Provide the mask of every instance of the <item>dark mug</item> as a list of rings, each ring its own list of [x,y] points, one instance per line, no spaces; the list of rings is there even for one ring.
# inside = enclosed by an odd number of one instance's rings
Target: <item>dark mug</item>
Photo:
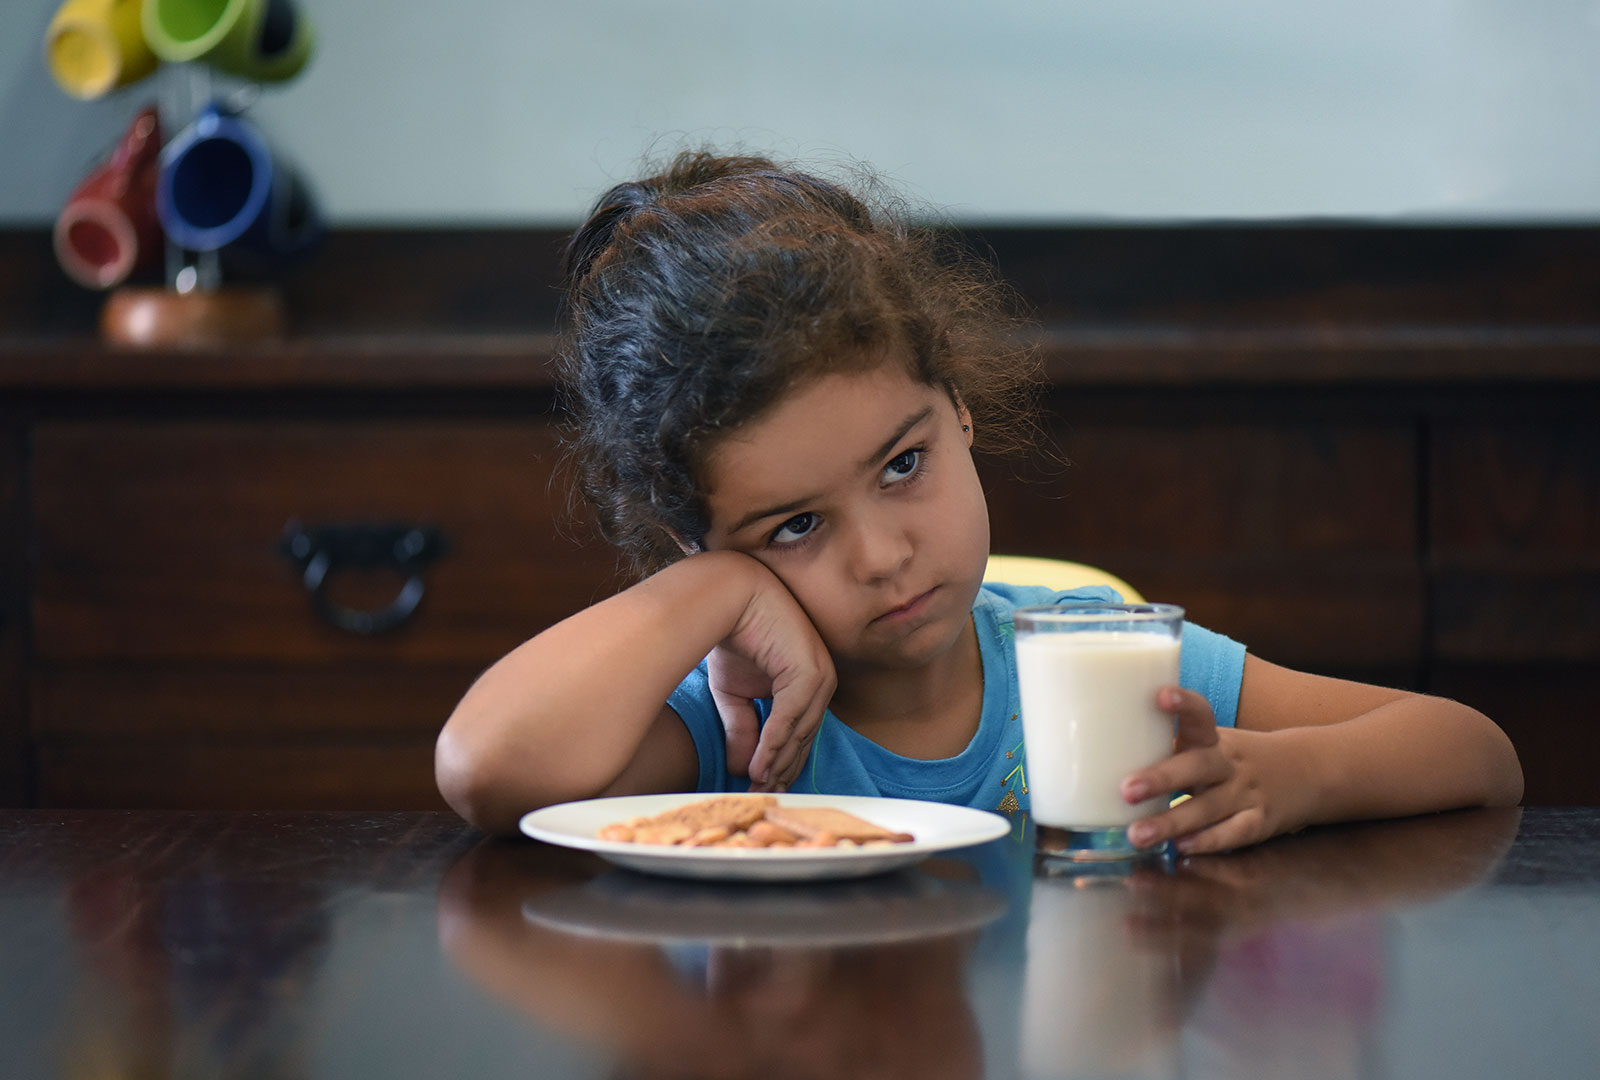
[[[173,139],[163,152],[155,202],[166,235],[182,248],[199,252],[228,249],[272,261],[297,255],[311,248],[322,236],[325,226],[303,181],[270,147],[257,129],[239,117],[225,113],[214,102],[203,108],[191,125]]]

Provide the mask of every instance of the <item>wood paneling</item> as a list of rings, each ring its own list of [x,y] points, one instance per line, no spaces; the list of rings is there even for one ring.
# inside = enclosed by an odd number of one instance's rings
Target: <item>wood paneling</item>
[[[1064,403],[1053,410],[1055,441],[1069,462],[1053,482],[1028,485],[991,481],[991,491],[1006,491],[1007,501],[992,510],[993,531],[1009,536],[1049,536],[1087,553],[1171,553],[1176,547],[1193,556],[1415,556],[1417,544],[1416,435],[1407,423],[1361,425],[1322,418],[1289,425],[1269,414],[1246,421],[1211,422],[1193,418],[1174,423],[1102,422]]]
[[[510,646],[615,587],[615,558],[584,527],[570,526],[551,420],[557,229],[346,229],[281,282],[294,318],[289,340],[225,350],[115,350],[91,338],[98,300],[53,271],[45,233],[0,231],[0,798],[49,805],[434,806],[431,737],[472,677]],[[986,229],[966,236],[1037,313],[1051,437],[1069,463],[983,461],[996,549],[1097,562],[1277,663],[1459,696],[1510,731],[1528,772],[1528,802],[1600,802],[1589,680],[1600,647],[1600,375],[1600,227],[1223,226]],[[314,522],[407,519],[440,527],[453,551],[426,573],[427,594],[414,621],[388,635],[361,639],[320,622],[277,541],[291,517]],[[399,583],[377,572],[339,574],[333,585],[351,606],[381,606]]]
[[[323,738],[432,738],[475,678],[496,656],[471,664],[393,663],[380,659],[358,662],[315,664],[189,661],[48,663],[40,665],[33,687],[34,728],[41,738],[62,741],[128,737],[271,740],[287,741]]]
[[[318,663],[373,660],[478,662],[499,655],[553,620],[604,595],[614,556],[598,544],[581,545],[556,525],[566,512],[564,495],[550,483],[557,452],[549,425],[534,420],[524,425],[415,423],[45,424],[37,431],[34,467],[39,538],[35,622],[40,659],[250,659]],[[438,526],[451,549],[423,574],[427,589],[415,618],[392,633],[368,638],[339,630],[315,616],[296,570],[276,548],[289,520],[308,522],[405,521]],[[389,572],[334,571],[333,586],[364,594],[342,598],[351,606],[381,608],[403,583]]]
[[[1443,418],[1434,426],[1431,459],[1433,467],[1432,540],[1440,561],[1496,563],[1600,555],[1600,423],[1592,413],[1569,416],[1549,413],[1535,417],[1509,410],[1505,413]]]
[[[217,743],[205,740],[101,740],[90,742],[43,742],[39,755],[39,788],[42,805],[60,807],[215,809],[429,809],[445,808],[432,779],[432,738],[377,742],[328,739],[302,743],[244,742]]]
[[[1594,283],[1600,279],[1600,230],[1589,226],[1507,227],[1437,227],[1265,222],[1124,227],[1101,226],[982,229],[968,233],[976,250],[990,257],[1045,321],[1114,324],[1176,334],[1194,327],[1223,326],[1244,329],[1300,328],[1329,332],[1386,325],[1413,329],[1447,327],[1480,334],[1487,328],[1594,325]]]
[[[1177,333],[1194,327],[1347,329],[1386,325],[1410,330],[1451,327],[1466,331],[1594,325],[1594,282],[1600,279],[1600,230],[1590,226],[1426,226],[1263,222],[1129,227],[1125,225],[978,227],[962,229],[956,239],[993,264],[1044,323],[1099,324]],[[279,275],[297,339],[386,331],[437,333],[549,332],[557,305],[559,255],[571,228],[502,228],[342,228],[331,233],[314,258]],[[102,296],[74,285],[54,263],[48,229],[0,230],[0,326],[14,333],[51,335],[91,333]]]
[[[29,615],[26,564],[26,531],[29,514],[25,483],[25,428],[4,410],[0,410],[0,806],[26,806],[31,796],[31,754],[26,683]]]
[[[354,421],[44,423],[38,428],[33,468],[38,517],[33,702],[41,799],[54,805],[404,807],[439,805],[431,774],[431,743],[456,701],[484,667],[534,632],[610,592],[615,556],[600,544],[580,542],[576,524],[562,528],[566,498],[552,477],[558,452],[549,422]],[[315,614],[298,572],[277,547],[289,519],[306,522],[405,521],[438,527],[450,550],[422,573],[427,589],[414,617],[394,631],[368,637],[335,628]],[[341,604],[370,611],[387,605],[403,582],[393,571],[333,570],[329,588]]]
[[[1435,586],[1436,653],[1446,660],[1488,662],[1558,660],[1600,662],[1600,569],[1562,567],[1552,562],[1540,568],[1521,568],[1511,565],[1495,570],[1440,569]]]
[[[1410,673],[1421,660],[1424,648],[1425,603],[1423,578],[1416,566],[1403,560],[1233,559],[1191,560],[1178,554],[1117,561],[1091,560],[1095,565],[1127,565],[1116,572],[1135,583],[1146,597],[1181,604],[1190,620],[1243,642],[1252,653],[1274,662],[1326,674],[1358,672]]]
[[[1593,415],[1549,415],[1535,419],[1514,412],[1443,418],[1434,428],[1432,448],[1431,560],[1435,576],[1437,650],[1443,659],[1465,661],[1600,661],[1600,426]]]
[[[1053,438],[1069,462],[1053,474],[1012,477],[1002,464],[991,463],[986,473],[995,550],[1071,558],[1107,568],[1136,584],[1145,596],[1183,604],[1194,621],[1235,637],[1274,661],[1325,668],[1405,668],[1418,662],[1422,649],[1424,587],[1418,559],[1417,440],[1414,425],[1399,421],[1367,422],[1318,414],[1292,424],[1268,413],[1251,422],[1172,418],[1149,422],[1100,420],[1087,409],[1087,419],[1058,427]],[[1066,402],[1051,414],[1060,423],[1074,415]]]

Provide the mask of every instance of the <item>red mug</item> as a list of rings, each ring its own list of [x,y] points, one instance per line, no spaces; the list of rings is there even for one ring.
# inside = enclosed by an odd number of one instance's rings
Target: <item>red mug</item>
[[[53,239],[58,263],[76,282],[90,288],[105,289],[119,284],[136,272],[161,266],[165,242],[155,204],[161,142],[159,116],[154,106],[145,108],[135,117],[108,160],[88,175],[71,195],[55,224]]]

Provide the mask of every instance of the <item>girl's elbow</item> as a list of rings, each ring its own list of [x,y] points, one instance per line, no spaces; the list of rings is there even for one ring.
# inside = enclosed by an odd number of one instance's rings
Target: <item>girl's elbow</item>
[[[435,782],[441,795],[452,809],[476,828],[492,834],[511,834],[516,832],[517,820],[515,813],[507,811],[504,804],[505,783],[495,768],[502,757],[447,725],[436,740],[434,759]]]
[[[1485,779],[1482,805],[1492,807],[1506,807],[1520,805],[1525,792],[1525,784],[1523,770],[1515,747],[1507,734],[1487,716],[1476,710],[1468,710],[1485,728]]]
[[[1525,792],[1525,779],[1518,755],[1508,737],[1502,731],[1501,736],[1504,743],[1500,756],[1500,763],[1497,769],[1492,793],[1487,805],[1492,806],[1517,806],[1522,802]]]

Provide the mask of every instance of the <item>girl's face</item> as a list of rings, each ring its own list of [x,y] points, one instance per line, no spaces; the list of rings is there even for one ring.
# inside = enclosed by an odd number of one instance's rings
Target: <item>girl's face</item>
[[[820,376],[717,444],[705,465],[711,523],[705,546],[746,552],[770,568],[803,606],[838,666],[917,667],[939,658],[965,632],[987,560],[989,536],[986,506],[970,453],[969,417],[944,391],[917,381],[892,361],[865,372]]]

